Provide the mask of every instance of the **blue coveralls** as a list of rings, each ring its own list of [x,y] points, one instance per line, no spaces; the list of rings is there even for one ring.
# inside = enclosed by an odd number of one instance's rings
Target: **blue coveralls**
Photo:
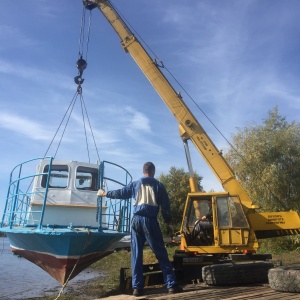
[[[131,253],[132,275],[132,287],[135,289],[144,289],[143,266],[143,248],[145,241],[147,241],[155,255],[160,265],[167,288],[170,288],[176,284],[176,278],[170,262],[165,248],[162,234],[157,219],[157,217],[160,207],[164,220],[167,224],[171,222],[170,204],[168,195],[163,184],[158,181],[153,177],[143,177],[121,189],[107,192],[106,197],[112,198],[123,199],[134,198],[135,202],[133,208],[133,216],[131,226]]]

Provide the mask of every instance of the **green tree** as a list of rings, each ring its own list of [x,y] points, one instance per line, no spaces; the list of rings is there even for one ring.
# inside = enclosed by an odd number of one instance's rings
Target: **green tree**
[[[262,125],[256,125],[250,126],[238,131],[233,137],[233,148],[228,151],[225,155],[226,160],[229,162],[237,177],[247,191],[254,202],[260,205],[263,211],[280,211],[295,210],[299,212],[300,208],[300,123],[293,122],[288,124],[285,117],[280,116],[276,107],[270,111],[267,119],[263,120]],[[260,240],[261,248],[275,251],[279,249],[284,250],[292,250],[299,245],[299,236],[290,236],[264,240]]]
[[[163,173],[159,175],[158,180],[164,184],[169,195],[171,205],[172,220],[175,231],[179,231],[181,225],[184,208],[188,192],[190,192],[189,177],[190,179],[189,173],[185,172],[183,168],[177,168],[173,166],[170,169],[168,174]],[[166,235],[166,228],[161,214],[159,214],[158,219],[164,235]],[[197,178],[199,191],[203,190],[201,183],[202,177],[195,172],[195,177]]]
[[[225,157],[233,169],[237,177],[248,192],[251,198],[262,207],[263,211],[295,210],[299,211],[300,207],[300,123],[288,123],[285,117],[280,116],[276,107],[269,112],[268,118],[264,120],[262,125],[250,126],[238,131],[233,137],[233,143],[234,149],[230,149],[225,155]]]

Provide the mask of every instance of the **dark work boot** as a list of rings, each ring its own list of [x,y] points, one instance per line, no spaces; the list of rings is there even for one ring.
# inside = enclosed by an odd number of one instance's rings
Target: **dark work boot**
[[[173,293],[171,294],[175,293],[179,293],[183,292],[183,289],[177,285],[176,285],[172,286],[172,287],[168,289],[168,293]]]
[[[134,289],[133,291],[133,295],[136,296],[143,296],[144,294],[144,290],[142,289]]]

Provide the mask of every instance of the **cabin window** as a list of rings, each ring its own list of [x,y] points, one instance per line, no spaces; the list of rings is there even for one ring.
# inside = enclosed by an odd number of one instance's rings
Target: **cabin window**
[[[211,213],[211,209],[208,204],[209,203],[211,203],[211,199],[203,199],[199,200],[193,200],[193,207],[194,209],[192,210],[193,222],[195,222],[204,216],[209,213],[209,210]]]
[[[98,189],[98,169],[86,167],[79,166],[77,169],[76,174],[76,178],[75,185],[76,189],[82,190],[86,190],[97,191]]]
[[[248,227],[248,224],[246,219],[240,202],[238,197],[218,197],[217,199],[217,203],[218,221],[219,227],[226,227],[228,226],[241,228]]]
[[[49,188],[66,188],[68,185],[69,172],[68,167],[67,165],[52,165],[49,182]],[[41,186],[44,188],[46,187],[47,181],[48,176],[45,173],[42,178]],[[49,165],[45,165],[43,172],[47,173],[49,169]]]
[[[230,208],[232,220],[232,226],[235,227],[248,227],[248,223],[247,221],[244,213],[240,202],[238,198],[237,197],[234,197],[230,198],[229,206]]]
[[[193,199],[190,203],[189,207],[189,211],[188,216],[189,224],[187,224],[187,226],[192,227],[194,226],[195,222],[208,213],[209,213],[210,209],[208,203],[211,203],[211,199]]]
[[[229,199],[226,197],[218,197],[217,200],[217,205],[218,221],[219,227],[228,226],[230,226],[229,211],[228,204],[227,200]]]

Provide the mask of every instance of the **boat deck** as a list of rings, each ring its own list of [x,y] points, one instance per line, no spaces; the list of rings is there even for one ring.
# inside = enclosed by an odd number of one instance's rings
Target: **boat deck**
[[[211,287],[202,283],[198,284],[190,284],[183,286],[184,292],[179,294],[171,294],[169,295],[164,287],[148,288],[145,289],[145,296],[135,297],[128,294],[123,294],[104,298],[110,300],[129,300],[136,299],[140,300],[145,299],[154,299],[158,300],[162,299],[199,300],[197,299],[216,300],[249,300],[253,299],[276,300],[293,300],[300,299],[299,293],[288,293],[276,291],[270,288],[268,284],[252,285],[248,286],[226,287]],[[93,300],[99,300],[99,298]]]

